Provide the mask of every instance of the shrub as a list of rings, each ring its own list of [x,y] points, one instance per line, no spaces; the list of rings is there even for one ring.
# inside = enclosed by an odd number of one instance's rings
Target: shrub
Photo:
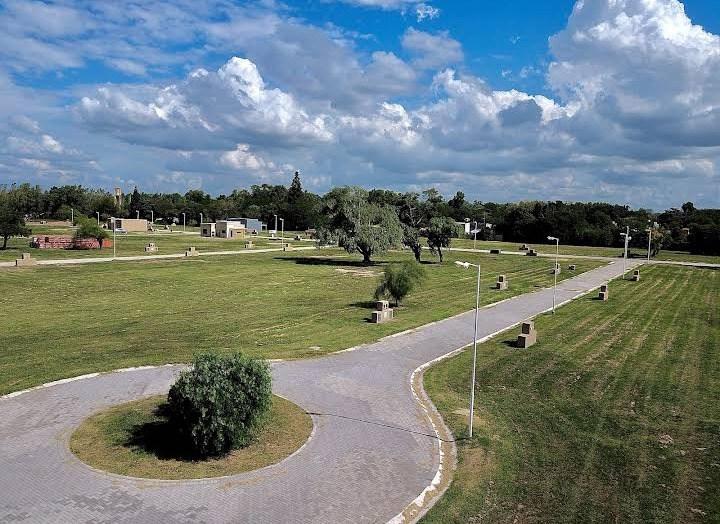
[[[271,377],[269,365],[266,361],[255,359],[237,353],[225,356],[210,354],[201,354],[195,357],[191,369],[182,372],[168,393],[168,420],[177,432],[182,444],[187,446],[189,451],[201,457],[222,455],[231,450],[247,446],[252,440],[265,421],[271,405]]]
[[[398,267],[396,265],[390,264],[385,267],[384,274],[375,292],[375,296],[376,300],[382,297],[393,297],[397,306],[419,284],[421,283],[425,276],[424,270],[420,264],[413,260],[404,262]]]
[[[102,249],[104,240],[108,238],[109,234],[107,230],[103,229],[95,220],[85,217],[79,217],[77,222],[78,226],[74,238],[79,239],[93,238],[97,240],[99,244],[99,248]]]

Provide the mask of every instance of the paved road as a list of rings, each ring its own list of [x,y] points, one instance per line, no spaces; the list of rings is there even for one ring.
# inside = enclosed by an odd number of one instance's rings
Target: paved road
[[[37,265],[47,266],[101,263],[136,261],[140,261],[170,259],[182,259],[186,258],[185,252],[179,253],[152,255],[145,255],[123,256],[114,257],[110,256],[96,257],[85,257],[61,259],[37,259]],[[244,255],[283,251],[283,248],[259,248],[238,250],[218,251],[198,251],[198,256]],[[306,250],[315,250],[316,246],[301,246],[297,247],[292,247],[291,251]],[[0,262],[0,268],[4,268],[15,267],[15,261]]]
[[[0,521],[63,522],[240,522],[269,523],[306,522],[386,522],[400,513],[435,479],[441,462],[440,444],[429,418],[414,396],[409,383],[416,368],[471,342],[473,313],[467,313],[352,350],[312,360],[280,362],[273,365],[274,389],[313,414],[314,434],[306,446],[285,461],[265,469],[226,478],[197,481],[150,481],[103,474],[80,463],[67,449],[71,431],[90,413],[114,404],[166,391],[179,368],[169,366],[110,373],[39,389],[0,400]],[[546,310],[551,302],[552,290],[544,289],[481,310],[479,334],[484,337]],[[565,281],[558,286],[558,302],[572,299],[620,274],[622,265],[616,262]],[[450,469],[446,453],[444,471]]]

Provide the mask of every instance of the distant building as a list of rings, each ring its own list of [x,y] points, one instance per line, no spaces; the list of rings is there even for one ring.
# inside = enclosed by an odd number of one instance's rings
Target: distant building
[[[220,220],[213,223],[211,222],[202,223],[200,229],[201,236],[206,237],[231,238],[244,238],[246,234],[256,234],[268,229],[267,226],[258,219],[244,218],[229,218],[225,220]]]
[[[204,222],[200,224],[201,233],[200,231],[201,236],[206,237],[216,237],[216,222]]]
[[[148,232],[148,220],[144,219],[116,218],[112,218],[108,220],[106,228],[111,231],[121,229],[130,232]]]

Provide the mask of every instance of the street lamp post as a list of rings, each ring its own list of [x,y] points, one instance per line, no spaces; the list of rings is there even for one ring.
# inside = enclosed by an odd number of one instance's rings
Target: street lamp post
[[[628,245],[631,238],[629,234],[630,230],[629,226],[626,226],[626,232],[621,234],[624,238],[624,248],[623,267],[623,271],[622,278],[624,281],[626,270],[626,265],[628,250]]]
[[[100,223],[100,212],[98,211],[96,211],[97,219],[97,224],[99,227]]]
[[[151,210],[151,224],[154,224],[154,210]]]
[[[278,227],[278,215],[276,214],[274,214],[275,220],[274,234],[277,235]]]
[[[455,263],[463,268],[468,269],[472,266],[477,268],[476,302],[474,322],[473,353],[473,358],[471,378],[470,414],[469,417],[469,437],[472,438],[473,434],[474,401],[475,393],[476,370],[477,350],[477,341],[478,321],[480,294],[480,284],[481,268],[479,264],[474,264],[467,262],[456,261]]]
[[[652,229],[649,226],[647,230],[648,236],[648,242],[647,257],[647,261],[650,262],[651,250]]]
[[[74,225],[74,208],[71,208],[71,225]]]
[[[203,222],[203,214],[201,211],[200,216],[200,224],[204,223]]]
[[[281,248],[284,249],[284,218],[280,218],[279,221],[280,219],[282,229],[281,236]]]
[[[116,235],[115,218],[113,217],[112,216],[111,220],[113,227],[112,226],[113,232],[113,259],[117,258],[116,257]]]
[[[138,219],[139,221],[140,211],[138,210],[136,210],[136,219]]]
[[[183,217],[183,231],[187,230],[186,229],[186,213],[184,212],[182,213]]]
[[[556,241],[556,253],[554,269],[554,275],[553,298],[552,312],[554,315],[556,304],[556,294],[558,267],[559,245],[559,238],[551,236],[548,236],[547,239],[551,241]]]
[[[473,234],[474,232],[474,239],[473,248],[475,251],[476,247],[476,243],[477,235],[478,223],[476,219],[474,222]]]

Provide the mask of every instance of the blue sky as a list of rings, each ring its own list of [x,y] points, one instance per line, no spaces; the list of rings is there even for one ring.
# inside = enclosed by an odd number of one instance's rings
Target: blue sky
[[[220,0],[97,3],[86,0],[0,1],[0,20],[9,30],[0,36],[0,184],[27,181],[45,186],[67,183],[181,192],[198,187],[215,194],[256,183],[287,183],[298,168],[308,188],[322,193],[333,185],[352,184],[416,191],[432,185],[448,195],[462,189],[470,199],[512,201],[525,199],[603,200],[659,209],[691,200],[702,206],[720,206],[720,13],[714,0],[628,0],[478,1],[354,0],[233,2]]]

